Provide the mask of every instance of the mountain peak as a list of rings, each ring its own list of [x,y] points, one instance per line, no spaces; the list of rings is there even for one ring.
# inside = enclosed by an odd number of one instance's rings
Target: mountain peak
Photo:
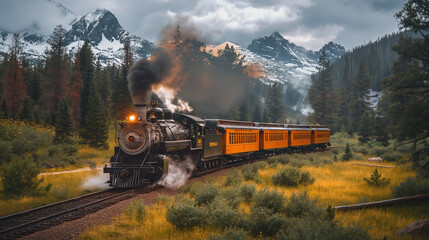
[[[111,15],[115,18],[116,18],[109,10],[102,8],[97,8],[96,10],[85,15],[83,18],[84,19],[89,23],[95,22],[98,21],[103,18],[106,14]]]
[[[341,45],[337,44],[332,41],[331,41],[326,44],[318,51],[317,50],[316,54],[320,54],[323,49],[328,56],[330,61],[332,62],[336,61],[339,57],[345,54],[346,52],[345,48]]]

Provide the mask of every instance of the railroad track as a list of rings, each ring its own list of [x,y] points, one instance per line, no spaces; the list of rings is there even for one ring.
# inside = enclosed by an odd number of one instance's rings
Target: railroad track
[[[0,239],[15,239],[62,223],[63,222],[79,218],[123,200],[130,198],[135,194],[135,190],[109,189],[66,200],[59,202],[32,209],[0,218]]]

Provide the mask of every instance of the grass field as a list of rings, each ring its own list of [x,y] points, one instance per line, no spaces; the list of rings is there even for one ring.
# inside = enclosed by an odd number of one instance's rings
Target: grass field
[[[9,199],[1,194],[0,195],[0,216],[3,216],[22,211],[41,206],[63,200],[75,197],[99,190],[108,185],[102,183],[102,179],[100,176],[100,170],[91,170],[89,171],[83,171],[63,174],[49,175],[43,176],[44,180],[43,185],[50,183],[52,187],[50,191],[46,195],[42,196],[25,197],[20,199]],[[85,186],[86,182],[90,183]],[[88,181],[92,179],[92,181],[88,182]]]
[[[259,190],[268,188],[283,193],[286,198],[305,189],[311,198],[316,198],[319,204],[323,207],[353,204],[357,203],[387,199],[391,198],[391,187],[408,177],[415,176],[409,165],[399,162],[383,162],[378,165],[391,166],[395,168],[376,168],[383,177],[390,179],[390,183],[384,187],[376,187],[368,185],[362,178],[369,178],[376,167],[357,165],[351,163],[365,163],[369,155],[354,153],[354,159],[347,161],[333,161],[335,154],[339,157],[346,142],[358,145],[356,138],[349,138],[345,135],[332,138],[337,151],[314,153],[302,155],[289,155],[290,161],[288,165],[299,167],[301,171],[309,171],[312,177],[316,179],[314,183],[306,186],[301,185],[296,187],[283,187],[275,186],[270,178],[280,170],[284,165],[278,163],[269,165],[264,169],[259,169],[258,173],[259,177],[256,181],[244,181],[243,183],[252,184]],[[132,220],[124,214],[114,223],[110,225],[97,227],[81,235],[80,239],[207,239],[212,235],[222,231],[209,227],[203,228],[197,227],[192,230],[180,231],[167,221],[165,215],[167,207],[161,204],[154,204],[146,207],[147,214],[143,221]],[[345,226],[352,226],[357,225],[366,229],[372,238],[379,239],[386,237],[390,239],[409,239],[405,236],[396,236],[394,232],[415,221],[426,218],[429,213],[429,203],[420,203],[415,205],[400,205],[383,208],[375,208],[336,213],[335,220]],[[220,187],[224,187],[225,177],[211,180]],[[243,203],[239,206],[244,212],[248,211],[249,206]],[[299,166],[298,162],[305,162],[305,166]]]

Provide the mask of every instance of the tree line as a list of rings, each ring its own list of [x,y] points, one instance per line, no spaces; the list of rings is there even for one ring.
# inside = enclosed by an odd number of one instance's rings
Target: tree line
[[[429,4],[427,0],[409,0],[395,16],[399,22],[400,30],[410,31],[413,33],[399,34],[399,40],[392,48],[398,56],[391,69],[392,74],[382,80],[382,95],[375,107],[371,105],[369,93],[374,84],[373,79],[379,76],[370,74],[366,66],[373,64],[369,59],[361,58],[358,69],[350,82],[346,73],[335,88],[331,65],[323,52],[319,59],[319,71],[313,82],[308,94],[308,99],[315,112],[310,116],[310,121],[327,125],[334,131],[345,131],[350,134],[357,133],[361,142],[377,141],[384,145],[389,145],[388,139],[393,138],[400,144],[412,144],[411,159],[415,167],[425,176],[429,176],[429,120],[429,29],[427,8]]]
[[[102,67],[100,62],[95,62],[91,46],[87,39],[80,48],[73,59],[67,54],[65,43],[65,29],[60,25],[55,28],[48,41],[49,46],[46,50],[43,58],[34,65],[30,65],[23,55],[23,48],[18,35],[14,35],[10,48],[0,65],[0,74],[1,78],[0,87],[0,117],[4,119],[8,118],[55,126],[55,142],[69,141],[74,135],[80,142],[96,148],[107,148],[108,127],[109,119],[123,117],[126,109],[131,109],[131,98],[128,91],[126,77],[128,69],[132,63],[132,56],[129,45],[129,41],[125,39],[124,50],[124,58],[121,66],[109,65]]]
[[[59,143],[73,139],[77,139],[82,143],[97,148],[106,148],[109,122],[116,120],[124,119],[134,108],[128,87],[127,74],[133,62],[133,55],[128,38],[124,40],[124,52],[121,66],[110,65],[102,66],[100,62],[94,60],[94,55],[88,40],[84,42],[73,57],[67,54],[65,43],[65,29],[60,25],[55,28],[48,41],[49,45],[45,52],[44,57],[32,65],[24,57],[22,44],[18,35],[14,35],[9,51],[0,64],[0,118],[20,120],[42,124],[56,126],[55,142]],[[232,103],[230,108],[225,111],[211,111],[217,107],[210,108],[206,101],[194,101],[190,103],[194,109],[194,114],[204,118],[208,117],[225,118],[246,121],[285,122],[285,90],[281,84],[274,84],[268,87],[247,74],[243,56],[238,53],[234,47],[227,44],[224,49],[220,49],[217,56],[205,52],[205,43],[192,38],[182,39],[179,27],[175,36],[175,52],[182,59],[185,71],[192,72],[196,67],[203,68],[210,66],[215,66],[223,72],[230,72],[233,77],[230,81],[240,81],[244,82],[245,93],[243,97]],[[152,93],[152,100],[162,101]],[[222,98],[222,94],[218,94],[215,98]]]

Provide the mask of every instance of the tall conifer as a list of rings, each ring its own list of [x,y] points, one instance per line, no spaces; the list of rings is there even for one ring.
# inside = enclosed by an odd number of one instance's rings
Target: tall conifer
[[[74,134],[76,138],[78,135],[78,131],[80,127],[81,123],[81,111],[80,107],[81,99],[81,94],[83,86],[82,77],[80,69],[80,56],[81,55],[77,54],[75,60],[75,64],[74,77],[71,92],[70,91],[71,106],[70,110],[71,116],[73,122],[74,130]]]
[[[84,123],[85,128],[80,128],[80,135],[86,144],[87,143],[90,147],[104,149],[108,148],[107,142],[108,134],[108,116],[106,108],[103,105],[101,98],[99,94],[96,90],[94,84],[89,88],[89,100],[88,113],[85,118]]]
[[[423,177],[429,177],[429,80],[429,26],[428,22],[429,16],[428,0],[409,0],[399,12],[395,15],[399,22],[400,30],[407,29],[412,31],[420,37],[416,38],[405,38],[401,35],[400,41],[393,49],[398,53],[399,57],[393,66],[393,75],[385,81],[385,91],[389,101],[388,105],[392,136],[401,142],[406,143],[412,143],[413,149],[411,159],[413,164]]]
[[[66,99],[63,99],[59,104],[59,108],[55,125],[55,137],[54,142],[57,143],[65,141],[70,138],[73,134],[73,124],[71,119],[69,107],[68,103]]]
[[[311,117],[312,120],[317,123],[330,126],[332,128],[336,121],[336,116],[335,111],[336,107],[335,96],[333,88],[333,79],[330,70],[330,64],[329,59],[324,50],[322,49],[321,55],[319,58],[319,64],[318,68],[319,70],[317,78],[315,79],[308,92],[308,96],[312,109],[313,107],[314,112]]]
[[[124,57],[120,72],[119,78],[116,84],[113,92],[112,101],[112,115],[117,119],[125,119],[128,114],[133,111],[133,103],[128,86],[127,74],[132,64],[132,53],[130,47],[129,40],[124,42]]]
[[[365,112],[369,110],[369,101],[368,103],[369,95],[369,85],[371,81],[363,61],[361,60],[359,65],[359,69],[355,77],[352,85],[352,89],[351,98],[349,106],[349,118],[348,122],[349,126],[349,132],[353,132],[357,131],[360,121],[361,117],[363,116]]]
[[[23,104],[26,94],[26,88],[23,79],[22,57],[22,47],[17,34],[14,34],[6,63],[6,67],[5,72],[3,76],[3,80],[6,84],[5,89],[5,96],[9,114],[12,118],[16,118]]]
[[[80,60],[80,69],[82,77],[83,87],[80,94],[81,98],[80,106],[81,114],[81,127],[86,127],[84,121],[88,113],[89,103],[89,91],[90,87],[94,84],[94,68],[93,55],[89,41],[90,40],[86,40],[79,52]]]
[[[273,122],[280,122],[284,120],[283,117],[284,117],[285,109],[282,101],[283,97],[282,90],[282,86],[276,83],[274,83],[268,90],[265,103],[266,103],[266,109],[269,119]]]
[[[69,90],[68,81],[68,71],[69,58],[66,52],[65,42],[65,38],[66,30],[59,24],[54,30],[48,41],[50,48],[46,52],[46,66],[48,77],[49,106],[52,119],[56,119],[56,112],[61,100],[65,98],[68,94]]]

